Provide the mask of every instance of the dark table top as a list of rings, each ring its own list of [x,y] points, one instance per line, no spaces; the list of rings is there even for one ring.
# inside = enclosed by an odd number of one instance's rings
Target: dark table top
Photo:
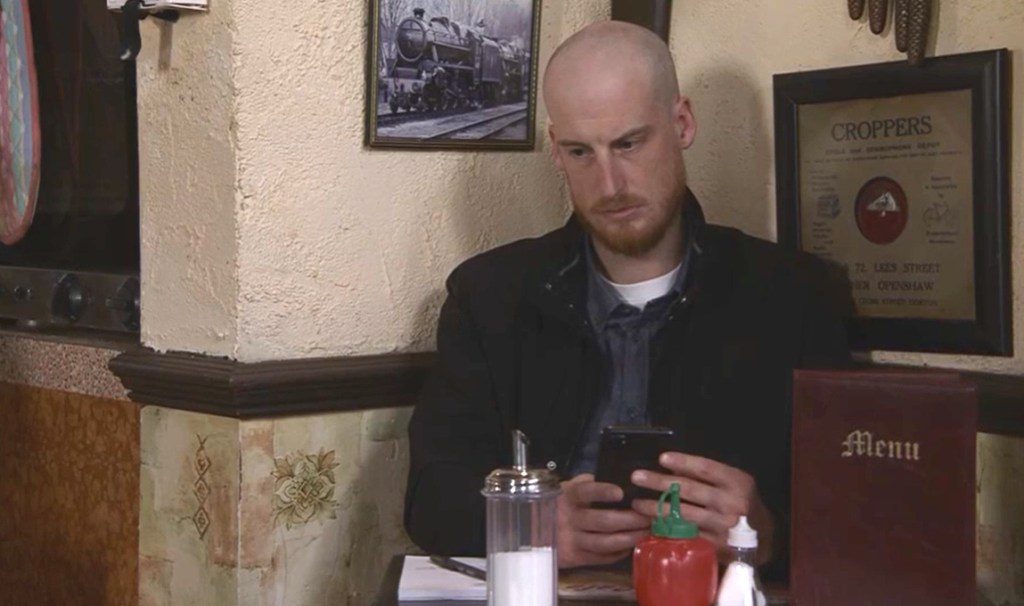
[[[486,606],[486,601],[468,601],[460,600],[399,602],[397,598],[398,592],[398,587],[404,561],[404,555],[398,555],[393,558],[382,580],[380,592],[373,606]],[[565,606],[623,606],[627,602],[613,601],[572,600],[560,599],[559,604]],[[771,587],[769,593],[770,604],[777,605],[783,605],[788,604],[784,597],[785,592]]]

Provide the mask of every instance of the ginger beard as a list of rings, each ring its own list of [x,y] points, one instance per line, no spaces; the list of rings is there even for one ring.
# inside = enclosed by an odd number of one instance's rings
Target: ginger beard
[[[631,257],[639,257],[651,251],[662,241],[674,222],[680,220],[686,185],[684,173],[681,165],[671,172],[674,177],[670,192],[664,199],[655,202],[645,197],[623,194],[608,198],[603,198],[590,208],[584,208],[578,202],[570,182],[570,190],[573,200],[574,213],[587,233],[603,246],[616,254]],[[604,216],[606,212],[630,207],[637,206],[643,208],[639,216],[625,220],[614,220]]]

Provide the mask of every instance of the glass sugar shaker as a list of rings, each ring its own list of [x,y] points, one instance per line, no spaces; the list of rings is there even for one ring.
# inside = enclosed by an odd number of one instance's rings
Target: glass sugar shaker
[[[558,575],[556,549],[557,498],[561,491],[558,477],[546,469],[529,469],[527,465],[527,448],[529,443],[522,431],[514,430],[513,437],[514,467],[497,469],[487,476],[482,493],[486,498],[486,522],[488,606],[555,606],[557,602],[557,581]]]

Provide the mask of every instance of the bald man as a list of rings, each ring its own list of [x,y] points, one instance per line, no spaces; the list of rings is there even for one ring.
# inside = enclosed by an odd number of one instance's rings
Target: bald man
[[[404,519],[410,536],[425,551],[446,554],[484,553],[484,504],[479,492],[484,477],[494,468],[511,464],[509,432],[518,427],[531,438],[531,462],[558,472],[564,479],[558,505],[558,562],[561,567],[610,564],[624,559],[649,530],[656,503],[638,498],[625,510],[600,509],[594,505],[623,499],[620,487],[593,481],[601,428],[621,424],[668,426],[677,435],[677,448],[661,455],[658,469],[635,470],[632,480],[637,486],[660,491],[679,481],[686,515],[720,548],[740,515],[748,515],[761,536],[761,561],[772,561],[767,577],[785,574],[789,507],[790,380],[793,368],[846,365],[849,358],[843,325],[824,288],[824,267],[810,257],[785,253],[775,245],[728,228],[708,225],[687,183],[683,152],[693,144],[698,129],[689,99],[679,93],[674,63],[666,45],[650,31],[617,21],[588,26],[565,41],[550,58],[543,85],[554,165],[566,178],[574,211],[566,226],[541,237],[509,244],[466,261],[451,274],[438,328],[438,366],[410,422],[411,461]]]

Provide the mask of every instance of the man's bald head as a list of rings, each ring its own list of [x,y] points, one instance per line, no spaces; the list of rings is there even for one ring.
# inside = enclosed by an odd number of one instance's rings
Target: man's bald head
[[[556,49],[549,61],[545,72],[543,86],[545,100],[549,105],[561,86],[572,87],[576,78],[589,78],[616,77],[628,74],[631,79],[638,78],[650,88],[652,101],[667,107],[676,100],[679,90],[674,62],[668,47],[656,34],[640,26],[620,21],[604,21],[591,24],[571,36]]]
[[[610,258],[674,258],[683,238],[681,209],[687,184],[682,153],[695,140],[696,124],[688,99],[679,93],[673,60],[666,45],[652,32],[631,24],[615,21],[592,24],[569,38],[553,53],[544,76],[544,98],[550,120],[548,127],[553,162],[567,179],[575,214],[590,235],[603,264]]]

